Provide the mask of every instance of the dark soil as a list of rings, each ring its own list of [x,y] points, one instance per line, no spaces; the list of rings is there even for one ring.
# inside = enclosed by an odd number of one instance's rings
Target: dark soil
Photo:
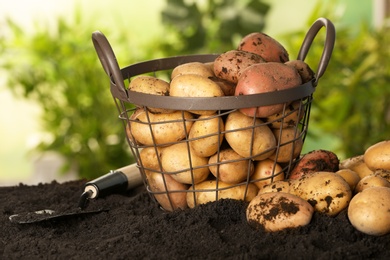
[[[84,182],[80,180],[62,184],[54,183],[32,186],[20,185],[16,187],[0,187],[1,226],[0,235],[0,259],[154,259],[333,259],[390,259],[390,235],[378,237],[365,235],[354,229],[349,222],[345,211],[333,218],[315,213],[310,224],[304,227],[275,233],[266,233],[260,230],[255,230],[248,225],[245,218],[246,203],[232,200],[222,200],[216,203],[211,203],[192,209],[170,213],[164,212],[151,199],[143,186],[124,194],[115,194],[89,202],[87,210],[103,208],[109,210],[96,214],[75,216],[29,224],[17,224],[10,221],[9,216],[18,213],[48,209],[64,212],[76,210]]]

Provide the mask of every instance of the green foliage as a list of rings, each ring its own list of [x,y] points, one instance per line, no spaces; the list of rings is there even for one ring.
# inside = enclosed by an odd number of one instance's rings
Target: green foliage
[[[340,17],[334,17],[331,11],[322,10],[327,6],[324,4],[319,6],[308,23],[308,27],[319,17],[320,9],[323,13],[330,14],[325,16],[335,23],[337,36],[334,50],[328,67],[317,88],[313,105],[313,112],[310,119],[310,125],[321,129],[323,133],[332,136],[338,140],[336,152],[347,157],[363,154],[366,148],[375,143],[389,138],[390,128],[390,87],[388,83],[390,78],[390,48],[390,36],[385,28],[376,30],[371,28],[365,21],[353,28],[339,25]],[[306,62],[316,67],[323,48],[322,44],[313,44]],[[285,37],[291,46],[287,49],[298,49],[301,42],[296,40],[304,35],[304,31]],[[318,39],[320,43],[325,39],[320,31]],[[321,142],[322,135],[312,137],[316,141]]]
[[[223,1],[219,0],[215,1],[211,0],[203,1],[167,0],[167,5],[162,13],[162,21],[169,31],[167,41],[162,43],[162,47],[170,54],[181,54],[185,53],[189,54],[200,53],[217,53],[236,48],[237,39],[241,39],[242,36],[255,31],[260,31],[265,27],[264,19],[269,9],[268,5],[258,0],[237,1],[233,0]]]
[[[96,177],[113,169],[129,164],[133,161],[126,143],[122,125],[117,117],[117,111],[109,91],[109,83],[95,52],[91,40],[92,26],[81,25],[82,21],[79,14],[74,20],[69,22],[63,18],[59,18],[53,31],[48,28],[37,28],[32,36],[27,33],[11,21],[7,22],[12,33],[6,43],[6,50],[2,58],[2,67],[7,70],[9,77],[8,85],[15,94],[37,102],[42,106],[42,127],[45,132],[50,133],[50,137],[40,143],[38,150],[53,150],[58,152],[66,158],[68,162],[63,170],[73,165],[77,166],[80,177],[91,178]],[[22,114],[16,119],[23,120]]]

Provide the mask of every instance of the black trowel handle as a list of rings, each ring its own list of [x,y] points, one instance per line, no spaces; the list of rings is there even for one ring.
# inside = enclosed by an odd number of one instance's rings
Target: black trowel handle
[[[87,182],[84,187],[84,193],[88,193],[90,199],[105,196],[110,194],[123,192],[141,185],[143,181],[141,174],[136,164],[132,164],[110,172],[94,180]]]

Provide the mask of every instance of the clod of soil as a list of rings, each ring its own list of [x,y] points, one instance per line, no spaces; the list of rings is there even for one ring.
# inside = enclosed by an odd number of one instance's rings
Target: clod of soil
[[[345,210],[333,218],[315,212],[310,224],[299,228],[273,233],[269,233],[251,228],[245,218],[246,203],[241,201],[227,200],[201,205],[196,208],[169,213],[162,210],[153,202],[143,186],[124,194],[117,194],[91,201],[87,209],[105,208],[109,211],[97,214],[76,216],[30,224],[16,224],[8,220],[9,216],[17,213],[49,209],[60,211],[72,210],[76,207],[85,181],[80,180],[61,184],[55,182],[33,186],[21,185],[13,187],[0,187],[0,208],[2,216],[0,223],[0,259],[155,259],[294,259],[390,259],[390,234],[378,237],[366,235],[354,229],[349,222]]]

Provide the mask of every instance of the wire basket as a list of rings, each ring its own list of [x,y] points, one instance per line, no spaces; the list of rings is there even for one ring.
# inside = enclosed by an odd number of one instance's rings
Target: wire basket
[[[318,65],[317,71],[313,80],[296,87],[278,91],[251,95],[214,97],[179,97],[148,94],[128,90],[127,85],[139,75],[151,75],[156,78],[167,78],[176,66],[191,62],[212,63],[219,54],[210,54],[179,56],[141,62],[120,69],[113,51],[106,37],[99,31],[92,33],[93,43],[104,70],[110,79],[110,89],[124,127],[128,144],[134,156],[148,192],[163,209],[169,211],[186,208],[221,199],[236,199],[250,201],[265,184],[288,177],[289,173],[298,159],[307,133],[311,106],[315,89],[329,62],[335,41],[335,28],[328,19],[320,18],[308,30],[298,55],[298,60],[304,60],[316,35],[322,27],[326,27],[326,37],[323,52]],[[260,118],[245,116],[239,110],[245,108],[258,108],[282,103],[283,107],[281,112],[267,118]],[[165,109],[164,113],[151,113],[151,108]],[[272,134],[274,142],[270,142],[269,132]],[[198,112],[213,111],[207,115]]]

